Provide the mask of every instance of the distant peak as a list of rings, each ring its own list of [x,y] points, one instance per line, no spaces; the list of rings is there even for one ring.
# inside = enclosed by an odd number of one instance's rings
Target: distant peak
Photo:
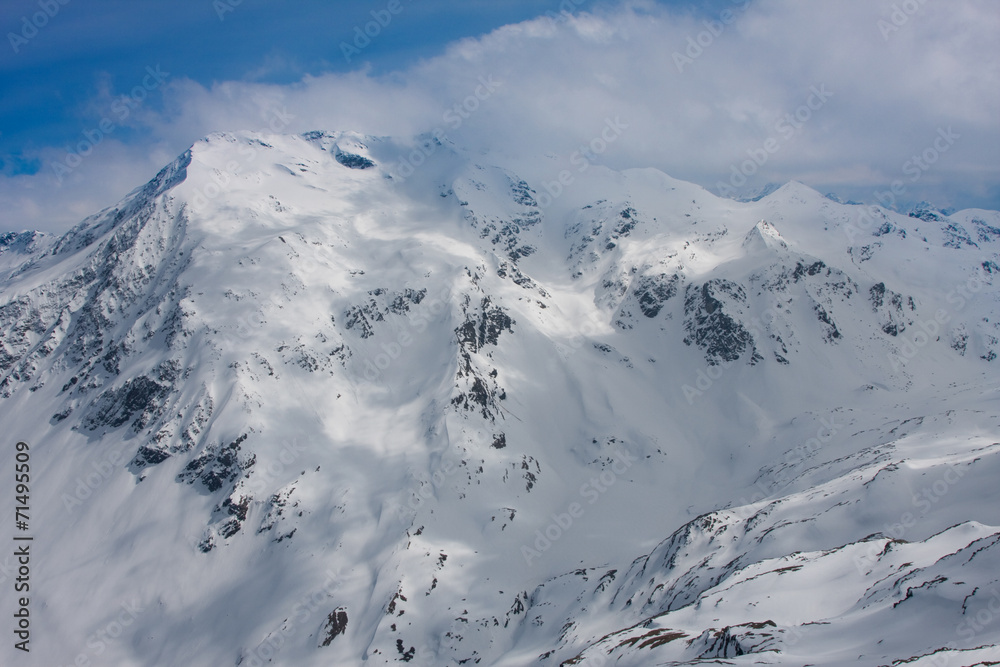
[[[787,196],[822,197],[819,192],[808,186],[796,180],[791,180],[776,190],[775,193],[780,193]]]
[[[769,183],[756,189],[745,192],[737,198],[737,201],[746,202],[757,202],[779,190],[782,186],[777,183]]]

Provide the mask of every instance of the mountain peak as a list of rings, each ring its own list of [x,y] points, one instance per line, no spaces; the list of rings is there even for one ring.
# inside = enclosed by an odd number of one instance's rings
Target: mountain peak
[[[820,199],[824,198],[818,191],[796,180],[791,180],[773,192],[770,196],[780,196],[786,199],[797,198],[807,200]]]
[[[762,219],[745,235],[743,243],[743,247],[751,252],[760,250],[771,249],[787,249],[788,245],[782,237],[776,227],[766,220]]]

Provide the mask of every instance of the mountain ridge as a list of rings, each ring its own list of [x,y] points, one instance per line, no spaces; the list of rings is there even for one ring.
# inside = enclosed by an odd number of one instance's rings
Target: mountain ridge
[[[986,623],[970,638],[958,629],[971,609],[987,609],[1000,522],[991,498],[996,434],[997,274],[1000,213],[973,210],[919,217],[838,204],[795,182],[751,203],[725,200],[653,170],[590,168],[545,207],[539,194],[558,174],[558,160],[488,159],[427,137],[398,139],[316,131],[305,135],[217,134],[197,143],[145,185],[59,238],[19,235],[3,242],[0,302],[0,415],[18,439],[34,443],[46,501],[37,520],[48,542],[36,624],[61,632],[40,658],[61,665],[81,654],[98,658],[88,642],[126,598],[139,601],[129,640],[103,642],[102,656],[121,664],[235,664],[471,664],[641,664],[726,659],[738,664],[798,664],[804,655],[819,664],[914,662],[991,650],[998,632]],[[861,622],[872,613],[914,636],[885,643]],[[91,620],[69,617],[76,608],[91,609]],[[896,561],[895,550],[929,556]]]

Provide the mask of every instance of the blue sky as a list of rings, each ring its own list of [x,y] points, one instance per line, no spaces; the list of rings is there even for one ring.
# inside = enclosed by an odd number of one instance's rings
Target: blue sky
[[[865,202],[906,173],[920,174],[902,200],[930,199],[941,206],[1000,208],[997,122],[1000,58],[995,41],[1000,15],[989,0],[912,1],[914,12],[892,14],[899,3],[886,0],[844,0],[838,3],[803,3],[790,0],[716,0],[705,2],[570,0],[382,0],[366,1],[180,0],[168,3],[115,0],[5,0],[0,15],[0,230],[31,227],[58,230],[115,201],[200,137],[215,130],[263,129],[268,104],[296,118],[287,130],[350,129],[373,133],[405,133],[429,129],[477,76],[502,72],[504,92],[460,134],[469,143],[489,150],[489,136],[560,152],[585,139],[611,113],[627,115],[633,129],[606,158],[610,167],[653,166],[716,191],[738,182],[743,190],[792,179]],[[925,169],[913,170],[912,158],[925,154],[940,130],[961,137]],[[826,85],[830,91],[801,127],[780,126],[781,119],[809,104],[812,87]],[[738,171],[771,138],[780,148],[762,165]],[[354,40],[366,26],[373,35],[369,43]],[[345,57],[343,44],[363,47]],[[574,17],[557,13],[571,7]]]
[[[378,71],[400,69],[416,59],[433,55],[453,40],[486,32],[503,25],[531,18],[551,8],[545,1],[483,2],[425,3],[410,1],[354,63],[349,63],[338,44],[354,42],[354,28],[374,19],[369,12],[387,11],[385,2],[300,0],[290,12],[288,3],[255,0],[152,2],[70,0],[42,29],[15,53],[8,34],[24,32],[23,19],[41,11],[37,0],[7,0],[0,11],[0,23],[7,37],[0,59],[2,69],[0,111],[0,145],[6,169],[23,167],[24,153],[35,146],[74,140],[87,116],[91,100],[107,85],[123,92],[142,82],[145,64],[156,64],[174,77],[186,77],[206,85],[216,81],[239,80],[291,83],[305,75],[353,69],[367,61]],[[162,101],[153,95],[146,103],[156,105]],[[447,20],[442,20],[442,9],[447,10]]]
[[[497,28],[570,8],[580,12],[602,4],[591,0],[398,0],[399,12],[390,11],[390,0],[299,0],[293,3],[270,0],[177,0],[170,2],[115,0],[42,0],[6,0],[0,9],[0,24],[6,38],[0,52],[0,155],[2,174],[36,170],[41,167],[31,150],[41,146],[75,141],[88,121],[100,121],[101,110],[92,103],[106,87],[125,93],[143,81],[146,65],[156,65],[174,78],[184,77],[205,85],[228,80],[291,84],[308,75],[355,70],[367,66],[374,75],[404,69],[419,59],[435,56],[450,42],[487,33]],[[729,3],[725,0],[709,2],[661,2],[682,11],[710,16]],[[24,18],[33,19],[47,6],[52,17],[25,43],[9,35],[25,36]],[[363,50],[356,47],[357,31],[378,18],[387,23]],[[161,91],[153,91],[143,105],[162,105]]]

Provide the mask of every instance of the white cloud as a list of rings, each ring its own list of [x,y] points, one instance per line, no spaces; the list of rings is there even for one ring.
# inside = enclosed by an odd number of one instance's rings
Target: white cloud
[[[941,204],[994,202],[998,195],[1000,129],[995,117],[1000,105],[1000,16],[991,0],[845,0],[835,3],[804,3],[793,0],[734,1],[731,25],[672,13],[649,2],[632,2],[592,11],[559,24],[545,17],[453,44],[440,56],[391,75],[376,77],[365,71],[309,77],[291,86],[226,81],[208,88],[176,77],[166,88],[166,110],[140,118],[147,131],[145,143],[127,145],[105,140],[60,188],[53,188],[49,172],[0,180],[0,204],[12,217],[6,227],[64,228],[100,206],[109,205],[198,138],[215,130],[265,129],[279,110],[294,115],[286,131],[352,129],[371,134],[410,134],[439,127],[472,149],[501,149],[509,153],[567,155],[600,133],[606,118],[620,117],[629,127],[601,159],[611,167],[654,166],[678,178],[698,182],[712,190],[770,138],[780,144],[748,185],[796,179],[860,199],[904,174],[902,164],[933,144],[939,128],[951,127],[961,138],[911,187],[913,198],[937,197]],[[474,92],[483,76],[503,83],[456,131],[449,127],[443,114]],[[832,93],[790,137],[780,121],[810,102],[813,87],[824,87]],[[893,4],[919,7],[916,12],[892,23]],[[692,58],[678,66],[677,54]]]

